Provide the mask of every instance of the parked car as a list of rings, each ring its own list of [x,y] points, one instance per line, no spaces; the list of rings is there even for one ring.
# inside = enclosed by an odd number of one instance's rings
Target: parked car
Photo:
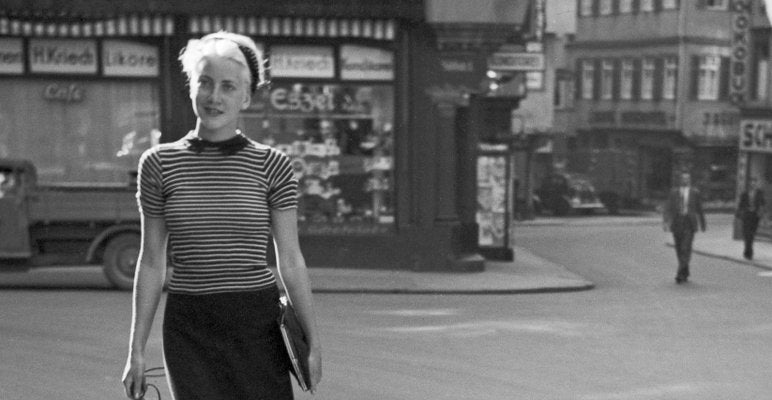
[[[542,181],[540,186],[536,191],[534,206],[535,210],[539,212],[546,210],[556,215],[566,215],[572,212],[579,212],[588,214],[605,208],[590,180],[584,175],[572,173],[554,173],[549,175]]]

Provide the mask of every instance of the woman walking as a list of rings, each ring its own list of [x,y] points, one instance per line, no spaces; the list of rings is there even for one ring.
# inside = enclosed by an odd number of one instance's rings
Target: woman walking
[[[190,98],[197,120],[194,130],[179,141],[156,146],[145,152],[140,159],[137,194],[142,224],[142,245],[135,279],[129,352],[123,379],[128,398],[140,399],[145,393],[145,347],[162,291],[165,276],[167,237],[173,254],[173,273],[170,280],[163,322],[163,343],[166,372],[174,399],[240,400],[261,399],[281,400],[293,398],[288,359],[276,321],[279,314],[279,292],[276,279],[267,266],[269,235],[273,236],[280,276],[307,335],[311,350],[308,358],[312,391],[321,379],[321,353],[306,266],[299,245],[297,230],[297,186],[288,157],[272,148],[250,140],[238,129],[239,113],[250,105],[252,95],[265,83],[262,56],[251,39],[241,35],[219,32],[191,41],[179,57],[189,81]]]

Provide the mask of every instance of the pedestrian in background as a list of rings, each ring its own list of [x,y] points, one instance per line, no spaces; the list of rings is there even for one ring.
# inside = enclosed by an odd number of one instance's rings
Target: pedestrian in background
[[[686,282],[690,274],[689,267],[694,236],[698,228],[703,232],[707,229],[699,190],[691,186],[691,175],[687,172],[682,172],[679,177],[679,184],[671,190],[663,209],[663,227],[665,231],[671,231],[673,235],[676,253],[678,261],[678,267],[675,281],[679,284]]]
[[[177,400],[200,399],[267,399],[280,400],[293,398],[288,358],[277,323],[280,311],[278,283],[266,263],[270,234],[274,239],[280,276],[308,337],[310,352],[308,359],[312,391],[321,379],[321,354],[306,266],[299,246],[297,230],[297,183],[287,156],[272,148],[248,139],[238,128],[239,112],[249,107],[252,95],[265,83],[262,55],[250,38],[221,31],[189,42],[179,58],[189,81],[189,93],[197,120],[194,130],[176,142],[157,145],[140,157],[137,194],[142,224],[142,242],[135,280],[129,353],[123,378],[127,397],[140,399],[145,393],[145,347],[164,284],[167,235],[173,255],[173,267],[163,319],[163,350],[167,376],[173,396]]]
[[[741,193],[735,216],[742,221],[742,233],[744,241],[744,250],[743,255],[745,259],[749,260],[753,259],[753,245],[760,219],[764,216],[765,201],[764,194],[761,187],[759,178],[753,177],[750,180],[750,187]]]

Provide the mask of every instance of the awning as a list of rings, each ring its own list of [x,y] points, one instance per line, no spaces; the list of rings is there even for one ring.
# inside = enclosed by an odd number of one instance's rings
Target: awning
[[[166,15],[140,14],[133,14],[107,18],[93,18],[61,16],[57,17],[29,16],[0,16],[0,36],[47,37],[76,37],[143,36],[169,36],[174,34],[174,24],[173,17]]]
[[[395,21],[388,19],[345,19],[323,18],[268,17],[220,16],[191,16],[188,23],[188,34],[199,35],[224,30],[254,36],[332,37],[364,38],[378,40],[395,40]]]

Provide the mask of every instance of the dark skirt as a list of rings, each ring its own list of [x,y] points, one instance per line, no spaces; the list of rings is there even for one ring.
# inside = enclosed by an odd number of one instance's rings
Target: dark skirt
[[[210,400],[292,400],[293,395],[289,372],[289,360],[277,325],[279,293],[277,287],[260,291],[224,293],[200,295],[168,294],[163,323],[163,347],[167,374],[174,399],[179,400],[205,399]]]

